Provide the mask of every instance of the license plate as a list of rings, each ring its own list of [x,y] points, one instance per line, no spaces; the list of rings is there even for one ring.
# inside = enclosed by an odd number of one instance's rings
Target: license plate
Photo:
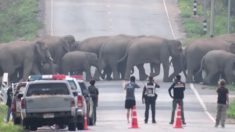
[[[43,114],[43,118],[54,118],[54,114],[52,113],[46,113],[48,114]]]

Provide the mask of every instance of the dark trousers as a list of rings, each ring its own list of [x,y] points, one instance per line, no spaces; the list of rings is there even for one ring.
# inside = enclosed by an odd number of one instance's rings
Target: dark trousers
[[[174,99],[172,103],[172,109],[171,120],[172,124],[174,122],[175,112],[177,105],[178,103],[181,107],[181,112],[182,122],[186,123],[185,122],[184,113],[184,109],[183,100],[181,99]]]
[[[145,122],[147,122],[149,117],[149,109],[151,106],[152,116],[152,121],[155,121],[155,111],[156,97],[145,97],[145,107],[146,105],[145,110]]]

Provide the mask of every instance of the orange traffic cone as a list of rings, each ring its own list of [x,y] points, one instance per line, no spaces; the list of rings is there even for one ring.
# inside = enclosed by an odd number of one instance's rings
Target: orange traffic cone
[[[131,113],[132,117],[131,128],[139,128],[138,125],[137,114],[136,110],[136,106],[134,106],[131,111],[132,111],[132,115]]]
[[[176,116],[176,120],[174,124],[174,128],[182,128],[182,124],[181,113],[181,107],[178,103],[177,105],[177,109]]]
[[[88,125],[87,114],[85,112],[84,119],[84,130],[88,130]]]

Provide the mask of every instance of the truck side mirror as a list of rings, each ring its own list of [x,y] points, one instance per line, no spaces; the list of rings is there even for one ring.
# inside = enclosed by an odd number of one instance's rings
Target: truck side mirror
[[[79,94],[77,92],[73,92],[73,95],[76,96]]]

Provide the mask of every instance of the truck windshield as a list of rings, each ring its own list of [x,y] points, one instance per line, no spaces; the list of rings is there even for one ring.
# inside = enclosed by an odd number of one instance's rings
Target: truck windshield
[[[26,95],[29,96],[47,95],[69,95],[69,91],[67,85],[63,83],[43,83],[41,84],[33,84],[29,85],[28,90]]]

